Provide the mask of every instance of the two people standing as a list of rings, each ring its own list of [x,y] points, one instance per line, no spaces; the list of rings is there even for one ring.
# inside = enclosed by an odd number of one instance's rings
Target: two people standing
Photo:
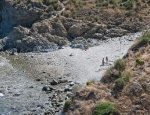
[[[102,59],[102,63],[101,66],[104,66],[105,64],[106,63],[107,65],[108,61],[108,57],[106,55],[106,57]],[[105,62],[105,61],[106,61],[106,62]]]

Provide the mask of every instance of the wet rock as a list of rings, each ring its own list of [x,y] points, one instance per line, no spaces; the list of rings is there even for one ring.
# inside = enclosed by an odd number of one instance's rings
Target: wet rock
[[[54,88],[50,86],[44,86],[42,89],[42,91],[48,92],[54,90]]]

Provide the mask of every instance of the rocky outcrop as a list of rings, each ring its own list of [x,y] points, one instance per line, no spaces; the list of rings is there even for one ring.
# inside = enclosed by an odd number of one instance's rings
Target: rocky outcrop
[[[142,27],[142,21],[141,23],[133,21],[134,23],[130,22],[130,26],[127,21],[124,19],[119,20],[119,22],[117,18],[114,22],[112,20],[108,23],[95,23],[88,21],[72,19],[73,18],[67,18],[59,15],[65,10],[65,6],[59,1],[49,1],[49,2],[44,0],[40,1],[32,0],[25,1],[27,0],[18,1],[18,2],[14,0],[4,0],[0,2],[2,6],[0,10],[0,37],[4,37],[4,39],[0,41],[0,50],[8,50],[12,48],[17,48],[19,52],[20,51],[22,52],[35,51],[35,50],[52,48],[57,49],[56,46],[62,46],[67,44],[71,41],[71,47],[76,48],[86,49],[89,47],[95,45],[88,39],[105,40],[109,38],[119,37],[127,34],[127,33],[140,31]],[[20,46],[22,45],[23,47]]]
[[[27,0],[18,1],[18,2],[14,0],[1,0],[3,8],[0,12],[1,19],[0,36],[5,36],[14,28],[12,27],[17,27],[19,25],[26,27],[31,27],[33,23],[34,23],[43,19],[51,17],[52,13],[55,15],[57,13],[57,9],[59,12],[61,6],[59,5],[57,1],[55,2],[57,3],[49,4],[44,2],[32,0],[25,1]],[[57,8],[54,11],[53,6],[54,5],[57,4]]]

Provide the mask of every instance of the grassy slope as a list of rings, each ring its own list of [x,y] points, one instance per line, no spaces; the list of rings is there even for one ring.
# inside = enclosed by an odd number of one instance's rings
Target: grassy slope
[[[124,22],[130,23],[131,21],[131,25],[134,22],[149,22],[150,18],[150,4],[148,1],[150,0],[125,0],[122,2],[123,0],[68,0],[70,1],[65,4],[66,8],[66,11],[62,14],[66,17],[68,17],[76,19],[85,21],[89,21],[112,25],[120,25]]]

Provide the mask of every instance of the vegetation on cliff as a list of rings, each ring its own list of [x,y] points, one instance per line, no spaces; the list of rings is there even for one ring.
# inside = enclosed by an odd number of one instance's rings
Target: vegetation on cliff
[[[74,98],[73,103],[69,103],[68,110],[65,114],[69,115],[73,113],[77,115],[83,114],[90,115],[111,115],[128,114],[137,115],[146,114],[150,113],[150,94],[150,41],[150,33],[148,30],[142,37],[138,39],[137,43],[131,48],[126,56],[122,59],[117,60],[114,64],[115,65],[108,70],[107,70],[100,82],[93,83],[85,87],[85,89],[78,93],[76,95]]]

